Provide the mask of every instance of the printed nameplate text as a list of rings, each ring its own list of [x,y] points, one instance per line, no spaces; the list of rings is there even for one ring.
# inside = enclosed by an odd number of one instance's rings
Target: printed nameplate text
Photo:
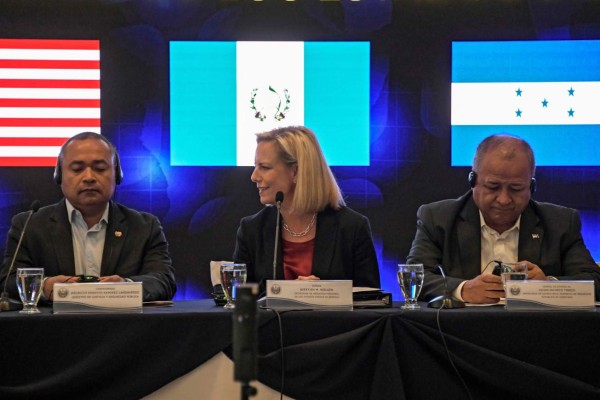
[[[352,280],[267,280],[266,306],[269,308],[280,309],[309,310],[353,310]]]
[[[142,282],[129,282],[109,283],[99,282],[97,283],[55,283],[53,291],[53,313],[142,313]]]
[[[526,281],[508,281],[506,288],[506,309],[513,310],[595,310],[594,281],[570,281],[560,280],[556,281],[546,280],[528,280]]]

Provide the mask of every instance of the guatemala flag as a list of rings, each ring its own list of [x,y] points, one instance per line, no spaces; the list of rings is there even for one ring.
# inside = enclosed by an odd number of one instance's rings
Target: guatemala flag
[[[567,41],[465,42],[454,42],[452,48],[452,93],[451,97],[452,151],[452,166],[470,166],[478,143],[489,134],[506,133],[518,136],[528,141],[534,150],[538,166],[600,166],[600,152],[596,151],[600,138],[600,41],[595,40],[585,41]]]
[[[368,42],[170,42],[170,126],[171,166],[253,166],[256,146],[256,134],[281,126],[304,125],[312,129],[318,138],[329,165],[369,166],[370,90],[370,47]]]

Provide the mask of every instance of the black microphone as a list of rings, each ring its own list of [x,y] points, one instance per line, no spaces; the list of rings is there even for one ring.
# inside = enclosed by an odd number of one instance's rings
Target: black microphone
[[[447,279],[443,269],[442,265],[438,264],[433,270],[439,270],[443,278],[444,286],[444,290],[443,295],[436,297],[428,302],[428,307],[435,308],[443,308],[448,309],[461,308],[465,308],[465,303],[459,300],[454,299],[450,296],[447,283]]]
[[[0,297],[0,311],[13,311],[18,310],[22,308],[22,304],[19,302],[11,301],[8,294],[7,289],[7,284],[15,262],[16,258],[21,246],[21,244],[29,222],[33,214],[39,210],[40,206],[39,200],[34,200],[31,205],[30,209],[29,214],[26,220],[14,253],[9,267],[6,274],[2,293]]]
[[[280,228],[280,216],[281,204],[284,197],[283,192],[279,191],[276,194],[275,199],[277,211],[276,228],[274,245],[273,268],[273,280],[276,280],[277,259],[278,253],[279,234]]]

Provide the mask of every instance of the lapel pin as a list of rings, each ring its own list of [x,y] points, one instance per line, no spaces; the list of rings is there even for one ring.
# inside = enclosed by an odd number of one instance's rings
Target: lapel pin
[[[115,237],[119,238],[122,237],[123,233],[120,231],[115,231],[114,233]]]
[[[532,238],[534,239],[538,239],[540,238],[539,234],[534,234],[536,233],[532,234]]]

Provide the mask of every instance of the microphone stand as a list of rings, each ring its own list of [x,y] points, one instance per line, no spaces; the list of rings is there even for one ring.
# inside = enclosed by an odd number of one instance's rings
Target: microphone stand
[[[6,274],[4,283],[3,290],[0,297],[0,312],[5,311],[14,311],[22,309],[22,303],[10,299],[7,290],[7,283],[14,266],[16,258],[21,246],[21,244],[29,222],[33,214],[38,211],[40,207],[40,203],[38,200],[34,200],[31,206],[31,209],[22,230],[9,267]]]
[[[277,261],[280,226],[281,204],[283,200],[283,194],[281,191],[277,191],[275,199],[276,200],[277,216],[276,223],[275,240],[274,245],[273,268],[273,280],[276,280]]]
[[[438,296],[428,302],[428,307],[433,308],[443,308],[448,309],[465,308],[465,303],[459,300],[454,299],[450,296],[447,283],[447,279],[442,266],[438,264],[435,269],[439,270],[443,278],[444,286],[444,291],[442,295]]]

